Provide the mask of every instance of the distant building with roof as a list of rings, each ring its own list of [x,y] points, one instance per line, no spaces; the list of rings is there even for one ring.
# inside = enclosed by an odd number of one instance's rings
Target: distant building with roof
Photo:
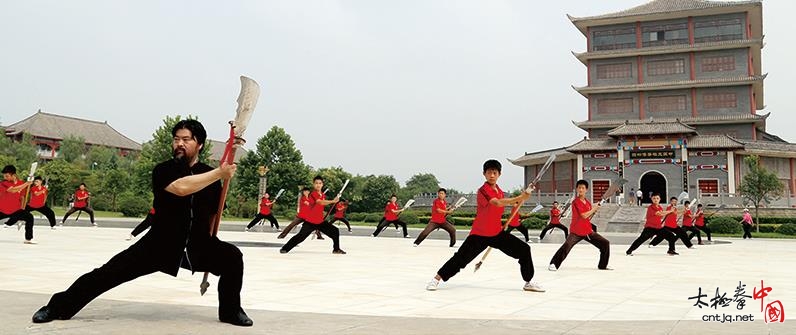
[[[226,142],[211,139],[207,139],[210,145],[210,151],[208,159],[212,164],[218,164],[223,156],[224,150],[226,146]],[[236,150],[236,154],[233,160],[235,163],[239,163],[240,159],[248,154],[248,150],[242,147],[240,147]]]
[[[641,188],[648,203],[648,192],[660,193],[664,199],[687,191],[692,197],[698,194],[735,194],[747,170],[743,158],[750,155],[760,155],[762,165],[777,175],[791,195],[796,188],[795,169],[796,145],[765,131],[769,113],[757,114],[764,107],[763,84],[766,74],[761,73],[761,51],[763,44],[762,1],[655,0],[642,5],[614,13],[588,17],[568,17],[586,38],[586,52],[572,54],[587,67],[587,86],[573,88],[588,100],[586,119],[572,123],[588,133],[583,139],[569,146],[526,154],[510,161],[524,168],[526,182],[532,180],[551,152],[557,154],[556,162],[546,174],[539,186],[541,192],[571,192],[577,179],[587,179],[592,185],[589,196],[597,202],[610,184],[621,178],[628,180],[623,192]]]
[[[58,157],[60,145],[64,138],[71,136],[82,137],[87,146],[104,146],[117,149],[120,155],[125,156],[131,152],[141,152],[142,146],[113,128],[106,122],[95,121],[43,112],[39,110],[34,114],[20,121],[5,127],[5,135],[13,140],[20,141],[24,133],[30,134],[33,138],[33,142],[37,147],[39,157],[43,159],[53,159]]]

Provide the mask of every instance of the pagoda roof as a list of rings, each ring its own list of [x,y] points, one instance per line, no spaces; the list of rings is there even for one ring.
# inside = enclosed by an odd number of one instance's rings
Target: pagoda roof
[[[623,136],[646,135],[686,134],[696,134],[696,129],[679,121],[671,122],[662,122],[651,119],[649,121],[641,123],[625,123],[607,132],[608,136]]]
[[[680,53],[705,51],[729,49],[754,47],[758,50],[764,47],[763,38],[755,38],[753,39],[731,40],[702,42],[691,44],[677,44],[638,48],[618,49],[583,52],[572,52],[573,55],[585,65],[589,59],[608,59],[649,55],[656,55]],[[756,67],[756,73],[761,73],[760,69]]]
[[[640,84],[615,85],[572,87],[587,98],[589,94],[602,93],[612,93],[627,92],[646,91],[709,87],[735,86],[761,83],[766,78],[767,74],[762,75],[742,76],[697,79],[693,80],[659,81],[647,82]]]
[[[559,148],[535,152],[533,153],[526,153],[522,156],[515,159],[506,159],[511,163],[517,166],[526,166],[545,163],[551,154],[556,154],[555,162],[561,161],[575,159],[575,155],[565,149],[568,147],[561,147]]]
[[[580,152],[607,151],[613,151],[617,150],[617,140],[612,138],[598,138],[590,139],[584,138],[584,139],[566,148],[567,151],[575,153]]]
[[[709,115],[692,117],[670,118],[654,118],[659,122],[680,122],[691,126],[695,125],[712,124],[724,124],[753,123],[764,124],[770,113],[762,114],[755,114],[743,113],[745,114],[713,115]],[[580,128],[585,130],[592,129],[614,128],[626,123],[634,124],[648,122],[648,120],[626,120],[613,119],[609,120],[590,120],[578,122],[573,121],[573,124]]]
[[[66,137],[71,136],[78,136],[83,138],[86,144],[94,145],[98,145],[130,150],[141,151],[142,145],[127,137],[113,128],[106,122],[96,121],[42,112],[40,111],[20,121],[10,125],[5,128],[5,136],[12,136],[27,133],[35,137],[57,140],[62,140]]]
[[[212,161],[219,162],[223,155],[226,146],[226,142],[211,139],[207,139],[208,144],[210,144],[210,151],[208,159]],[[239,163],[240,159],[248,154],[248,150],[242,147],[238,147],[234,159],[233,158],[234,163]]]
[[[688,138],[687,143],[687,147],[690,149],[740,149],[744,148],[744,143],[725,134],[721,134],[717,135],[699,135]]]

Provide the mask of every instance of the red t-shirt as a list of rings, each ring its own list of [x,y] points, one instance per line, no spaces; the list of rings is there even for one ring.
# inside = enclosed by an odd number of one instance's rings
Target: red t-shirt
[[[397,220],[398,216],[397,214],[392,211],[393,210],[398,210],[399,208],[397,203],[390,202],[385,206],[384,217],[387,221],[392,221]]]
[[[310,197],[308,196],[302,196],[300,202],[299,207],[299,211],[297,215],[299,218],[304,219],[306,220],[309,213],[310,207]]]
[[[48,191],[47,187],[41,186],[33,186],[31,189],[31,195],[30,200],[28,204],[31,208],[40,208],[46,205],[45,203]]]
[[[683,226],[690,227],[692,226],[693,217],[690,209],[686,209],[684,212],[683,219]]]
[[[668,205],[666,209],[667,211],[673,209],[674,207],[675,211],[665,216],[665,221],[664,223],[666,227],[672,228],[676,228],[678,227],[677,222],[677,216],[676,207],[671,205]]]
[[[9,215],[21,209],[22,192],[12,193],[8,192],[8,188],[20,185],[24,183],[20,180],[13,182],[3,180],[0,184],[0,212]]]
[[[519,212],[511,218],[511,221],[509,221],[508,225],[512,227],[519,227],[520,225],[520,214]],[[517,208],[518,207],[514,206],[512,208],[512,212],[508,214],[510,215],[514,212]]]
[[[496,206],[491,204],[490,200],[494,198],[500,199],[504,198],[504,194],[498,185],[492,186],[485,182],[481,188],[479,188],[477,196],[477,207],[476,216],[471,227],[470,235],[484,236],[486,237],[497,236],[503,230],[502,223],[502,217],[504,210],[504,206]]]
[[[340,219],[344,219],[346,208],[347,210],[347,206],[346,204],[342,202],[338,202],[335,207],[336,212],[335,210],[334,218]]]
[[[432,207],[431,222],[440,224],[444,224],[446,222],[445,220],[446,214],[438,212],[438,210],[447,210],[447,202],[444,200],[438,198],[434,200]]]
[[[79,189],[75,191],[75,200],[73,206],[78,208],[82,208],[87,207],[87,203],[88,191]],[[81,200],[79,199],[84,198]]]
[[[550,210],[550,224],[560,224],[560,219],[561,213],[560,209],[554,208]]]
[[[324,206],[317,202],[320,200],[325,200],[325,196],[321,191],[317,191],[311,193],[309,197],[310,206],[309,211],[305,220],[312,224],[321,224],[324,219]]]
[[[704,226],[704,213],[702,210],[698,210],[696,214],[695,225],[700,227]]]
[[[659,205],[649,204],[651,205],[647,208],[646,217],[645,228],[649,228],[660,229],[662,226],[661,217],[656,215],[657,212],[664,209]]]
[[[152,207],[149,212],[149,214],[153,215],[155,214],[155,210],[154,207]]]
[[[264,215],[268,215],[271,214],[271,210],[273,203],[270,199],[262,198],[262,200],[260,204],[260,214]]]
[[[587,200],[578,198],[573,201],[571,205],[572,211],[572,218],[571,222],[570,227],[571,232],[579,236],[587,236],[593,233],[593,229],[589,218],[583,218],[581,214],[590,211],[592,208],[592,204]]]

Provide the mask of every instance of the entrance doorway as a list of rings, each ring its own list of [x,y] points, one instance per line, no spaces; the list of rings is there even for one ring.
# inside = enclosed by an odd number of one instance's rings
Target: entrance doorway
[[[662,204],[668,202],[667,197],[667,181],[663,175],[656,171],[649,171],[642,176],[640,182],[640,187],[643,193],[643,203],[652,203],[650,195],[652,193],[656,193],[660,194]]]

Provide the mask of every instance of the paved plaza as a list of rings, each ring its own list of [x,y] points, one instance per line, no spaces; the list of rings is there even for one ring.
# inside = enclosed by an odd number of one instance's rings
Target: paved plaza
[[[796,240],[717,238],[721,242],[688,250],[678,244],[679,256],[667,256],[665,243],[655,248],[641,247],[631,258],[623,254],[634,234],[606,234],[612,242],[610,265],[615,271],[597,271],[597,250],[585,241],[576,246],[558,272],[549,272],[546,266],[564,238],[560,231],[542,243],[531,243],[537,281],[548,291],[544,293],[523,292],[518,264],[500,252],[492,253],[476,274],[472,264],[434,292],[425,291],[425,284],[457,248],[448,248],[445,234],[437,232],[416,249],[410,239],[398,238],[390,229],[377,238],[365,236],[373,228],[355,227],[355,234],[342,233],[341,244],[347,255],[331,255],[331,240],[307,240],[288,254],[279,254],[278,249],[286,240],[278,240],[273,232],[242,232],[244,223],[225,223],[219,237],[238,245],[243,250],[245,265],[242,305],[256,324],[251,328],[241,328],[217,322],[217,277],[211,276],[211,288],[204,297],[198,294],[201,275],[182,270],[176,278],[158,273],[121,285],[96,299],[71,320],[32,324],[31,314],[46,303],[52,293],[66,289],[78,276],[93,269],[135,241],[124,241],[135,220],[99,220],[101,228],[69,226],[53,230],[37,224],[35,234],[38,245],[23,245],[23,235],[13,227],[0,230],[0,298],[3,302],[0,324],[0,334],[399,334],[698,334],[796,334],[796,319],[787,314],[785,323],[765,323],[760,299],[747,298],[741,311],[736,300],[723,307],[694,307],[700,287],[705,296],[700,299],[710,305],[717,287],[732,300],[739,282],[745,284],[746,294],[752,297],[754,288],[771,287],[765,305],[779,299],[785,310],[796,308]],[[702,322],[705,315],[753,315],[754,322]]]

